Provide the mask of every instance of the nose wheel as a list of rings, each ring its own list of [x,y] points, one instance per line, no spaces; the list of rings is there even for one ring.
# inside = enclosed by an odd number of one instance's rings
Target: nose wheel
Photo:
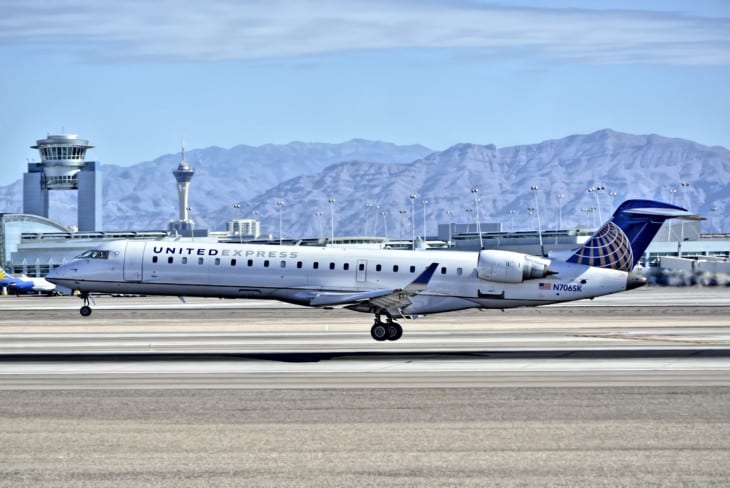
[[[80,309],[80,314],[84,317],[90,316],[92,312],[92,310],[90,306],[89,305],[90,301],[88,293],[82,293],[81,296],[83,303],[82,307]]]
[[[371,329],[371,335],[373,339],[380,342],[388,340],[391,341],[395,341],[401,338],[403,334],[402,326],[390,318],[385,322],[381,321],[379,317],[376,317],[375,321]]]

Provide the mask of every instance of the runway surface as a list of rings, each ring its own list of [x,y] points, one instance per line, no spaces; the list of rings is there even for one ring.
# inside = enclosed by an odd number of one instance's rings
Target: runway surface
[[[715,289],[643,289],[586,302],[535,309],[468,311],[402,322],[406,333],[399,342],[376,343],[369,338],[370,316],[343,310],[316,310],[256,301],[188,300],[187,305],[168,298],[98,297],[92,317],[81,318],[78,298],[0,297],[0,454],[0,486],[284,486],[728,486],[730,480],[730,289]]]

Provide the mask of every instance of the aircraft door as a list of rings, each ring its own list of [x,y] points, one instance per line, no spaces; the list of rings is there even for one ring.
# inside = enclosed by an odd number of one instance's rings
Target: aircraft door
[[[123,269],[123,279],[126,281],[142,281],[143,256],[146,243],[142,242],[127,242],[126,244]]]
[[[362,259],[358,259],[356,266],[356,282],[365,282],[367,277],[367,260]]]

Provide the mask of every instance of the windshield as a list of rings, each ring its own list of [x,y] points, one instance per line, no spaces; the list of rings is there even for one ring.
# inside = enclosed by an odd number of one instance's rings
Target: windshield
[[[80,259],[108,259],[109,255],[109,250],[101,250],[93,249],[84,252],[80,255],[75,258]]]

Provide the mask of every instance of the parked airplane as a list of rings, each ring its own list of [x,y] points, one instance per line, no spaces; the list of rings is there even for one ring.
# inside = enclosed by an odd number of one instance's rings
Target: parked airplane
[[[301,305],[325,308],[342,307],[376,316],[370,335],[378,341],[399,339],[404,331],[395,319],[473,308],[506,308],[541,305],[597,297],[645,285],[646,279],[632,270],[663,222],[669,218],[698,218],[680,207],[650,200],[628,200],[618,208],[612,218],[565,261],[500,250],[483,250],[478,252],[382,250],[259,245],[182,241],[113,241],[86,252],[50,273],[47,278],[58,285],[79,290],[84,301],[80,311],[82,316],[90,316],[89,297],[90,293],[130,293],[184,296],[272,299]]]
[[[33,292],[49,294],[54,292],[56,288],[54,284],[49,282],[43,278],[33,278],[22,275],[21,277],[16,277],[6,274],[4,270],[0,267],[0,288],[4,288],[18,294],[23,293],[31,293]]]

